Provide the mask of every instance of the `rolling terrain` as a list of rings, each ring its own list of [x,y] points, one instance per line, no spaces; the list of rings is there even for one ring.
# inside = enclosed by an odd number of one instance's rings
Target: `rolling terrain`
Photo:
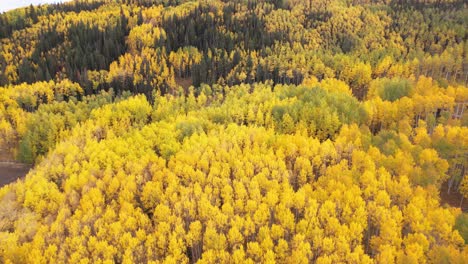
[[[468,9],[465,1],[445,0],[406,1],[296,0],[200,1],[168,0],[91,0],[20,8],[0,15],[0,263],[405,263],[465,263],[468,258],[468,109]]]

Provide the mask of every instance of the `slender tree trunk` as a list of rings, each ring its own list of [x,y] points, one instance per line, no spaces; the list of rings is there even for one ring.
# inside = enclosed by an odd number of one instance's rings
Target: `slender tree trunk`
[[[450,194],[453,183],[453,178],[455,177],[452,176],[449,181],[448,183],[447,194]]]

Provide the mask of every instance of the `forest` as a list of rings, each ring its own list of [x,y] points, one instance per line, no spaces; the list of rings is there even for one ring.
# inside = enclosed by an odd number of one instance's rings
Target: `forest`
[[[77,0],[65,3],[25,7],[0,14],[0,161],[26,164],[32,167],[28,174],[0,187],[0,263],[326,263],[468,263],[468,4],[462,0],[86,0]],[[6,176],[0,167],[0,179]]]

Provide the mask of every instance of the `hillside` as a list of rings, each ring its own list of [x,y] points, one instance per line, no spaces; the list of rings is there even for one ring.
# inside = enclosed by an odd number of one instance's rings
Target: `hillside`
[[[315,0],[239,0],[233,1],[133,0],[107,1],[87,0],[25,8],[0,14],[0,163],[13,159],[33,167],[26,176],[0,188],[0,263],[420,263],[465,263],[468,258],[468,172],[468,7],[463,1]],[[0,168],[0,183],[11,182],[10,168]]]

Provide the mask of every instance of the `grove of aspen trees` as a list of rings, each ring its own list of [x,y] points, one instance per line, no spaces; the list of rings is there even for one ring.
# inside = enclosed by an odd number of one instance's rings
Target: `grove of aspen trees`
[[[252,263],[320,263],[402,263],[468,263],[468,2],[460,0],[77,0],[66,3],[25,7],[0,14],[0,159],[30,164],[32,168],[26,176],[0,187],[0,263]]]

